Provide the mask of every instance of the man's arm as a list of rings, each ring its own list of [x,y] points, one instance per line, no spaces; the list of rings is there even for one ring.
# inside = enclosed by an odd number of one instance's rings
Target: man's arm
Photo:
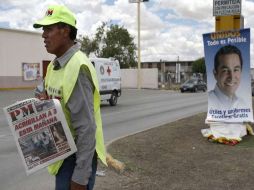
[[[75,140],[77,148],[76,157],[76,165],[73,173],[72,180],[74,182],[81,185],[88,185],[88,180],[91,174],[92,170],[92,161],[95,149],[95,137],[96,125],[94,117],[93,94],[94,88],[89,76],[87,72],[82,72],[80,71],[78,79],[74,89],[70,98],[67,104],[71,114],[71,120],[73,127],[75,131]]]

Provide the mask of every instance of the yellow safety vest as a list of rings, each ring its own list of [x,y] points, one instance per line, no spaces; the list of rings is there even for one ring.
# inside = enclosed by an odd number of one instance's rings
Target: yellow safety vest
[[[106,160],[106,154],[103,135],[100,108],[100,98],[98,81],[96,73],[94,67],[86,56],[80,50],[74,54],[66,65],[62,68],[58,70],[53,70],[53,62],[50,63],[47,69],[47,73],[45,79],[45,87],[47,91],[49,97],[53,98],[57,98],[59,99],[69,127],[75,139],[75,133],[71,123],[70,112],[67,108],[67,103],[71,95],[76,83],[78,78],[79,72],[89,72],[90,74],[95,88],[93,96],[94,100],[94,114],[96,125],[96,151],[98,156],[105,165],[107,165]],[[51,164],[48,168],[49,174],[56,175],[63,162],[63,160]]]

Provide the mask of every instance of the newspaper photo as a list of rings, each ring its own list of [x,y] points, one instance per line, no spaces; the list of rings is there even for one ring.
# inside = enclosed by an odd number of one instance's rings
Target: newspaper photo
[[[41,101],[41,100],[34,98],[16,102],[16,103],[4,108],[4,112],[10,128],[14,137],[16,144],[27,174],[28,175],[53,163],[57,161],[65,158],[77,151],[76,146],[69,128],[67,124],[66,120],[59,101],[55,99]]]

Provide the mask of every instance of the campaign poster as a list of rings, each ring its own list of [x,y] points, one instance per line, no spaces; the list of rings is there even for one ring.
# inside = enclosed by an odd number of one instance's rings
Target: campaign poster
[[[208,109],[206,123],[221,122],[235,123],[236,122],[253,122],[252,98],[251,93],[250,55],[250,29],[240,29],[242,30],[227,31],[203,34],[203,38],[205,55],[205,59],[207,75],[208,101]]]

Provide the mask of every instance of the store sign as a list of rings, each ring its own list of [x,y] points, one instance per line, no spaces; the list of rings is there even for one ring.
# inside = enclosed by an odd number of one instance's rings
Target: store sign
[[[213,0],[213,16],[218,16],[235,15],[241,15],[241,0]]]

